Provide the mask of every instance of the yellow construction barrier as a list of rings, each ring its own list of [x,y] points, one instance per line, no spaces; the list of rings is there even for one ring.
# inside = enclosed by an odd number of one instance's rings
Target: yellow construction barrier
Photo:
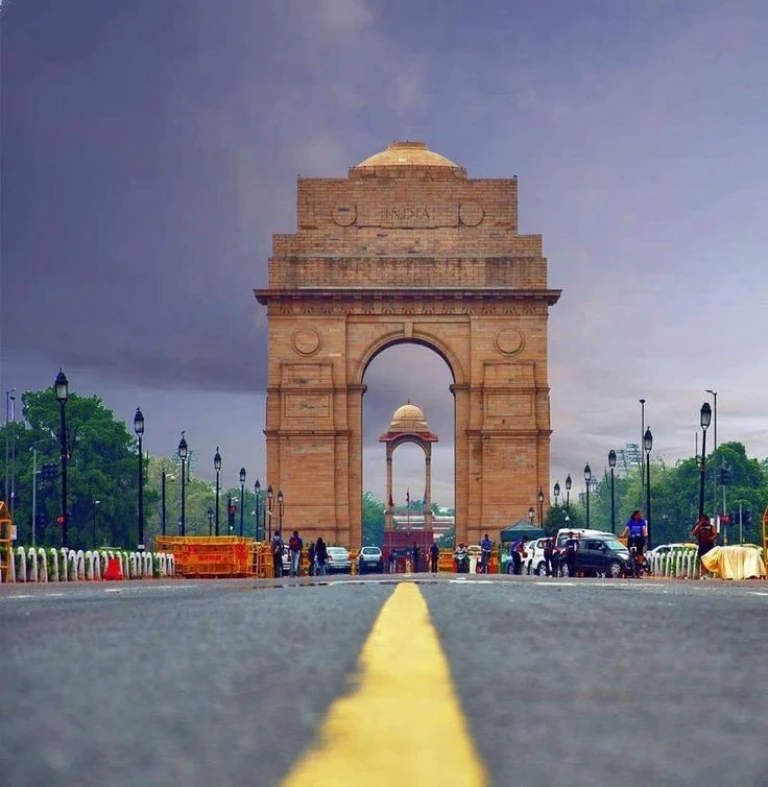
[[[173,552],[176,565],[176,574],[184,576],[201,577],[218,577],[247,576],[253,573],[253,543],[251,539],[234,536],[209,537],[204,536],[155,536],[156,551]]]

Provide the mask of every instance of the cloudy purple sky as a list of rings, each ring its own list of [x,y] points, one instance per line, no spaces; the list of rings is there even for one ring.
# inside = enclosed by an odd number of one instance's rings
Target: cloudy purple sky
[[[265,375],[265,316],[251,290],[265,285],[271,233],[295,230],[295,176],[338,176],[394,139],[418,139],[467,168],[470,177],[520,177],[521,232],[543,233],[551,286],[565,290],[550,319],[554,481],[570,471],[578,482],[586,460],[600,473],[608,450],[639,438],[641,396],[655,437],[654,452],[669,461],[691,454],[705,388],[719,390],[719,439],[743,440],[752,455],[768,456],[768,47],[768,5],[762,0],[474,0],[216,0],[135,0],[131,2],[7,0],[2,9],[2,388],[35,389],[51,384],[61,364],[76,392],[98,395],[123,419],[141,405],[147,421],[146,445],[153,454],[171,454],[183,428],[200,457],[197,473],[210,476],[215,446],[221,445],[226,482],[234,484],[240,465],[264,479],[262,436]],[[435,500],[452,505],[452,404],[447,367],[425,349],[392,348],[374,362],[367,374],[365,484],[383,497],[383,451],[376,441],[390,414],[406,398],[423,405],[442,442],[435,455]],[[396,494],[423,489],[419,451],[403,449],[396,464]]]

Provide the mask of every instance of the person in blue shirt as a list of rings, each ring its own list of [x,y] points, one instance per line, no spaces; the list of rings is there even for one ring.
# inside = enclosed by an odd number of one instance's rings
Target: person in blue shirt
[[[628,547],[636,546],[638,558],[641,563],[647,537],[647,522],[643,519],[641,510],[635,510],[627,522],[621,537],[627,537],[627,543]]]
[[[489,568],[492,549],[492,545],[487,532],[481,542],[481,548],[482,552],[481,557],[481,573],[489,573]]]

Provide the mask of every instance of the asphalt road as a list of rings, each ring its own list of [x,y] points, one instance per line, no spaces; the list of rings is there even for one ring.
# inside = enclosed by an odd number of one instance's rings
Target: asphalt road
[[[10,787],[39,785],[178,786],[279,785],[314,741],[332,702],[352,690],[360,651],[395,584],[372,578],[309,583],[168,581],[164,582],[0,587],[0,782]],[[764,787],[768,782],[768,583],[552,580],[522,577],[430,579],[422,575],[421,590],[447,660],[467,724],[490,782],[497,785],[723,785]],[[418,690],[403,699],[403,746],[421,746],[429,757],[429,730],[408,730],[409,706],[420,701]],[[368,784],[408,783],[391,775],[372,774]]]

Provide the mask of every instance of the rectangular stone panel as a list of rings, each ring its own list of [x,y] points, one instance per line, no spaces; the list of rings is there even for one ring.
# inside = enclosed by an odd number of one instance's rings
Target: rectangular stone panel
[[[535,366],[533,362],[505,363],[488,362],[484,364],[484,386],[523,387],[535,387],[535,382],[534,370]]]
[[[287,419],[302,419],[327,420],[331,414],[331,398],[329,394],[295,393],[286,393],[284,397],[284,414]]]
[[[396,200],[384,205],[370,204],[363,203],[357,207],[357,226],[362,227],[403,228],[423,228],[454,227],[458,226],[459,207],[458,203],[438,204],[417,198],[412,200]]]
[[[282,378],[281,382],[283,387],[292,387],[315,386],[332,387],[332,365],[329,363],[283,363],[282,368]]]

